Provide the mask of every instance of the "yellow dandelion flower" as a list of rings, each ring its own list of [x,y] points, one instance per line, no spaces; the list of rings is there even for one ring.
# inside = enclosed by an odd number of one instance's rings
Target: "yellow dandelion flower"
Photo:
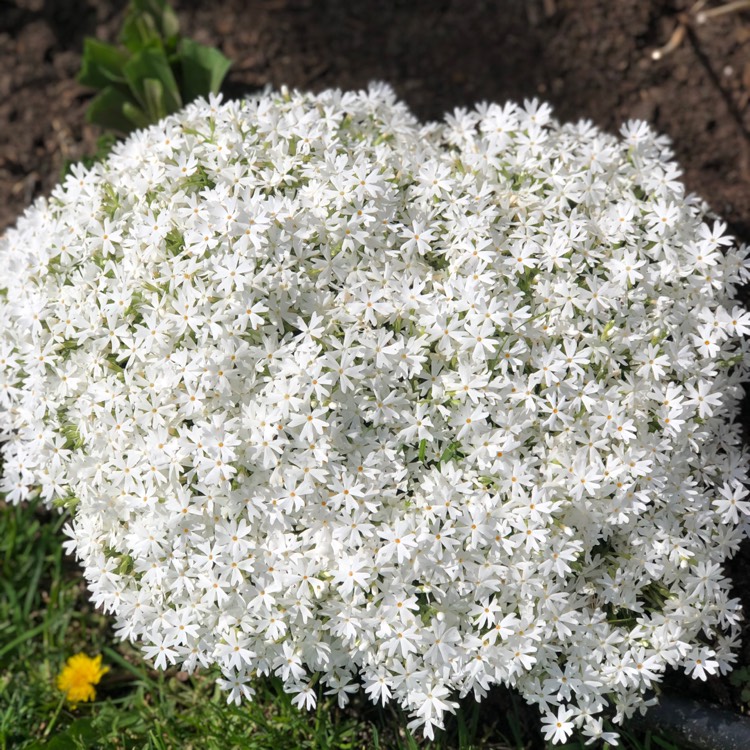
[[[65,693],[67,699],[73,707],[82,702],[91,701],[96,698],[95,686],[99,683],[103,675],[109,671],[109,667],[101,667],[102,655],[92,658],[83,653],[79,653],[69,658],[57,678],[57,686],[59,690]]]

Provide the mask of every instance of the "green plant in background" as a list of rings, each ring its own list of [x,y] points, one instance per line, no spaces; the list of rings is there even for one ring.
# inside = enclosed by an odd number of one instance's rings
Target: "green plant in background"
[[[736,669],[730,674],[729,679],[730,684],[741,689],[740,699],[743,703],[750,704],[750,666],[743,666],[743,667]]]
[[[179,34],[179,19],[165,0],[131,0],[119,39],[121,45],[113,45],[91,38],[85,39],[82,66],[77,81],[99,91],[87,110],[88,121],[123,134],[149,125],[176,111],[197,97],[217,93],[231,63],[218,49],[200,44]]]

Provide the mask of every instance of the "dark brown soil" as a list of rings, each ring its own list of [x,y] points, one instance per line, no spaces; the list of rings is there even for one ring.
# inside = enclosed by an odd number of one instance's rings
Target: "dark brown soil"
[[[499,101],[539,97],[552,102],[560,119],[588,118],[613,133],[629,118],[645,119],[671,137],[689,189],[702,195],[742,241],[750,240],[750,12],[727,13],[700,24],[688,12],[693,0],[339,0],[175,0],[185,34],[205,43],[218,45],[235,63],[224,90],[234,97],[269,83],[309,89],[362,87],[374,79],[389,81],[420,117],[435,119],[447,110],[485,100]],[[35,196],[47,192],[58,179],[64,161],[93,152],[97,131],[85,123],[84,114],[90,94],[74,82],[85,34],[113,41],[121,23],[125,0],[0,0],[0,230],[9,225]],[[739,593],[750,612],[750,545],[731,566]],[[725,680],[713,680],[706,697],[738,707],[737,693]],[[656,63],[650,53],[665,44],[682,23],[685,34],[675,50]],[[717,8],[724,0],[706,0],[705,9]],[[740,662],[750,664],[750,646]]]
[[[236,63],[225,87],[231,96],[269,83],[309,89],[361,87],[373,79],[390,81],[421,118],[438,118],[446,110],[480,101],[541,97],[551,101],[562,119],[588,118],[614,132],[624,120],[643,117],[671,136],[689,188],[701,194],[744,240],[750,235],[750,14],[728,13],[700,25],[684,16],[693,0],[307,0],[180,0],[176,4],[185,33],[205,43],[217,44]],[[0,0],[0,229],[12,223],[33,197],[54,185],[64,160],[92,151],[96,133],[83,119],[89,94],[74,82],[83,38],[89,33],[111,41],[119,28],[125,0]],[[649,54],[668,40],[682,19],[690,22],[681,45],[657,63]],[[723,0],[708,0],[706,8],[719,6]]]

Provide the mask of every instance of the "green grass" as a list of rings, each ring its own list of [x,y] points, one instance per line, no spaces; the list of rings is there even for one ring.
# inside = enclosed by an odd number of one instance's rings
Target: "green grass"
[[[0,750],[67,750],[90,748],[110,750],[326,750],[542,750],[546,745],[540,738],[536,713],[508,691],[496,691],[481,706],[468,699],[435,742],[429,743],[411,736],[406,729],[407,718],[394,706],[384,709],[371,706],[361,696],[342,712],[331,699],[319,694],[318,708],[313,714],[296,710],[276,679],[259,682],[255,702],[239,706],[227,705],[225,695],[214,684],[215,675],[206,673],[190,677],[173,669],[165,673],[152,668],[132,645],[115,640],[109,619],[96,612],[89,603],[85,585],[75,562],[65,557],[62,550],[64,517],[35,506],[9,507],[0,502]],[[71,710],[55,686],[55,678],[68,657],[81,651],[93,656],[100,653],[110,670],[97,689],[97,700]],[[678,746],[649,733],[623,736],[623,750],[679,750]],[[570,750],[584,749],[582,741],[565,745]]]

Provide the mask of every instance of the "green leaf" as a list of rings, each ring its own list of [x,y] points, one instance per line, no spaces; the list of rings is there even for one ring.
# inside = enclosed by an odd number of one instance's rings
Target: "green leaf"
[[[95,88],[103,88],[113,83],[125,84],[125,80],[122,69],[129,56],[113,45],[104,43],[89,37],[84,40],[84,46],[81,69],[77,77],[78,83]]]
[[[182,89],[185,101],[192,101],[201,96],[206,96],[210,93],[217,93],[231,65],[231,61],[222,54],[218,49],[206,46],[189,39],[183,39],[180,43],[178,50],[181,67]]]
[[[678,750],[678,747],[671,742],[661,738],[661,737],[652,734],[650,737],[651,741],[658,747],[664,750]]]
[[[148,15],[132,14],[127,17],[124,23],[120,39],[124,46],[132,52],[136,52],[152,44],[157,44],[161,42],[153,20]]]
[[[419,445],[418,458],[421,463],[425,462],[426,455],[427,439],[421,439]]]
[[[731,672],[729,676],[729,683],[735,686],[739,686],[746,682],[750,681],[750,668],[746,667],[742,667]]]
[[[145,79],[143,83],[144,93],[146,100],[146,113],[150,121],[156,122],[164,117],[168,114],[165,108],[163,93],[163,87],[160,81],[156,79]]]
[[[104,646],[102,651],[109,661],[116,664],[130,673],[144,684],[147,688],[153,692],[158,691],[159,687],[157,683],[148,676],[147,672],[128,661],[119,653],[110,647]]]
[[[120,561],[118,565],[115,570],[116,574],[121,575],[129,575],[133,571],[134,567],[134,561],[131,556],[126,554],[121,556]]]
[[[453,459],[458,453],[461,446],[460,442],[457,441],[450,444],[444,451],[440,457],[438,464],[441,465]]]
[[[143,13],[147,13],[152,17],[159,32],[163,39],[168,40],[179,36],[179,21],[175,12],[166,0],[133,0],[133,4]]]
[[[82,718],[74,720],[70,726],[43,745],[38,744],[33,747],[43,750],[79,750],[83,747],[93,747],[98,738],[97,734],[92,725],[92,720],[88,718]]]
[[[171,255],[176,255],[180,253],[184,247],[185,243],[183,234],[177,229],[172,229],[165,237],[166,248]]]
[[[123,105],[123,112],[130,124],[130,125],[125,132],[129,132],[135,129],[148,127],[151,123],[148,117],[143,110],[136,105],[129,101]]]
[[[123,68],[126,79],[140,107],[147,113],[149,112],[149,97],[154,95],[153,87],[147,94],[147,80],[152,79],[159,81],[162,87],[162,99],[166,114],[176,111],[182,106],[182,102],[178,86],[163,49],[155,47],[150,47],[136,52]]]
[[[18,636],[7,643],[0,649],[0,659],[10,652],[11,653],[17,646],[41,633],[47,627],[46,623],[41,623],[41,624],[29,630],[26,630]]]
[[[66,424],[62,424],[61,431],[66,440],[65,444],[66,448],[75,450],[79,449],[84,445],[84,441],[77,427],[73,424]]]
[[[126,105],[133,104],[131,98],[112,87],[108,86],[101,91],[90,103],[86,113],[87,120],[100,126],[125,133],[129,133],[133,128],[132,122],[125,112]]]
[[[128,13],[124,22],[120,40],[130,51],[135,52],[154,44],[164,44],[171,52],[176,44],[179,31],[179,22],[174,10],[163,0],[131,0]]]

